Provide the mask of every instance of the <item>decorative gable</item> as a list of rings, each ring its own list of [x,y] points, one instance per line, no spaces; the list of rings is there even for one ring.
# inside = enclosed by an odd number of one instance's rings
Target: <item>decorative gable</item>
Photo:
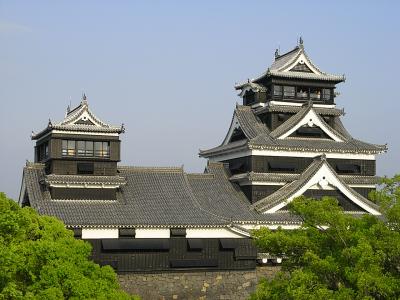
[[[304,72],[313,73],[319,75],[323,75],[324,73],[319,70],[319,68],[314,65],[305,53],[303,49],[301,47],[299,53],[294,59],[290,61],[279,69],[278,71],[285,72],[289,71]]]
[[[300,62],[291,69],[288,71],[301,72],[306,72],[310,73],[314,72],[304,63],[300,63]]]
[[[357,206],[374,215],[380,215],[380,212],[375,208],[373,203],[363,197],[342,181],[335,172],[329,165],[324,157],[316,161],[303,174],[300,179],[297,180],[284,186],[279,190],[273,194],[259,201],[267,203],[267,206],[263,213],[275,213],[283,208],[295,198],[304,194],[310,189],[329,190],[339,190],[343,195]],[[276,196],[280,195],[281,199],[273,204],[272,199]],[[303,175],[309,171],[310,175]],[[259,206],[259,204],[255,202],[255,206]]]
[[[279,139],[284,139],[290,136],[296,135],[296,132],[300,131],[311,134],[312,133],[320,132],[319,137],[327,137],[338,142],[342,142],[346,139],[343,137],[326,123],[315,111],[312,107],[312,102],[307,106],[309,107],[304,107],[304,110],[299,112],[273,131],[271,134],[274,138]]]

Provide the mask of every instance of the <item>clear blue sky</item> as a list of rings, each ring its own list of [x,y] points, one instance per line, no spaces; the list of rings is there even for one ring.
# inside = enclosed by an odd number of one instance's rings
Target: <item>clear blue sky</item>
[[[202,172],[206,161],[197,157],[198,148],[204,149],[218,145],[226,134],[236,102],[241,101],[233,87],[236,82],[259,75],[272,63],[275,48],[280,47],[282,53],[294,47],[299,36],[303,35],[306,51],[321,69],[331,73],[346,74],[347,80],[337,88],[342,94],[337,99],[338,107],[344,107],[347,113],[343,121],[353,136],[374,143],[389,143],[389,152],[378,159],[378,175],[391,175],[400,171],[399,159],[400,147],[399,128],[400,94],[398,81],[400,69],[399,1],[315,1],[66,1],[0,1],[0,132],[1,140],[0,161],[1,171],[0,190],[14,198],[18,196],[23,167],[26,159],[33,160],[33,143],[30,139],[30,133],[45,128],[49,118],[55,121],[62,119],[70,100],[74,106],[79,103],[82,91],[86,92],[91,107],[100,118],[116,125],[124,123],[127,130],[122,137],[122,165],[184,165],[187,171]]]

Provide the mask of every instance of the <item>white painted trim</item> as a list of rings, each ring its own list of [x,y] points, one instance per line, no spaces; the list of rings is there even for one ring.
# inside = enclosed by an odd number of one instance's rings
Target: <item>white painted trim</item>
[[[356,204],[368,212],[374,215],[381,215],[381,213],[366,204],[358,199],[350,192],[348,188],[339,181],[335,174],[333,174],[330,168],[327,164],[327,162],[325,162],[311,179],[298,191],[285,201],[269,209],[265,213],[274,213],[289,203],[295,198],[303,194],[311,187],[318,184],[323,188],[329,184],[330,185],[335,187],[341,191],[344,195]]]
[[[119,237],[119,233],[118,229],[114,229],[90,228],[82,228],[82,239],[116,239]]]
[[[230,126],[230,127],[226,136],[222,144],[223,145],[224,145],[228,144],[230,140],[235,129],[241,128],[240,127],[240,125],[236,115],[236,113],[235,112]]]
[[[304,105],[304,103],[293,102],[285,101],[276,101],[274,100],[269,102],[269,106],[277,105],[282,106],[293,106],[300,107]],[[336,108],[336,105],[334,104],[313,104],[313,107],[318,108]]]
[[[186,238],[242,238],[243,236],[230,230],[225,228],[211,229],[192,229],[188,228],[187,230],[186,228]],[[136,235],[137,237],[137,232]]]
[[[241,182],[239,179],[238,181],[240,186],[253,185],[268,186],[273,185],[284,185],[288,182],[273,182],[255,181],[249,181]]]
[[[52,130],[51,133],[66,134],[83,135],[91,135],[108,136],[119,136],[119,134],[118,133],[100,132],[82,131],[78,131],[60,130]]]
[[[242,224],[244,225],[239,225],[245,229],[250,230],[255,230],[263,228],[268,228],[272,230],[278,229],[278,227],[281,227],[283,229],[293,230],[294,229],[298,229],[302,226],[301,225],[295,224],[291,225],[285,224],[267,224],[263,225],[255,224]]]
[[[256,103],[252,105],[251,104],[251,108],[265,107],[266,105],[267,104],[260,102],[258,102]]]
[[[293,151],[267,150],[247,150],[237,151],[231,153],[216,155],[209,158],[211,162],[212,161],[217,162],[231,159],[253,155],[258,156],[266,156],[289,157],[306,157],[313,158],[325,154],[327,158],[348,159],[374,160],[375,160],[377,155],[373,154],[364,154],[342,153],[311,152]]]
[[[170,229],[166,228],[168,229],[162,228],[164,229],[150,229],[152,228],[147,229],[143,228],[144,229],[136,229],[135,232],[135,238],[170,238]]]
[[[238,179],[234,181],[238,183],[239,183],[240,186],[256,185],[259,186],[269,186],[284,185],[288,183],[290,181],[278,182],[274,182],[254,181],[250,181],[245,178],[241,179]],[[350,187],[355,188],[376,188],[376,185],[370,184],[348,184]],[[309,189],[318,189],[312,187]]]
[[[284,139],[290,135],[294,132],[299,128],[305,125],[307,125],[311,127],[315,126],[320,128],[330,137],[334,140],[338,142],[343,142],[343,140],[336,135],[322,122],[321,122],[320,118],[315,112],[312,108],[299,122],[288,131],[277,138],[280,139]]]
[[[370,184],[349,184],[350,187],[355,188],[376,188],[376,185]]]
[[[50,187],[63,188],[95,188],[114,189],[118,188],[123,184],[115,184],[101,183],[97,184],[77,183],[50,183],[49,185]]]

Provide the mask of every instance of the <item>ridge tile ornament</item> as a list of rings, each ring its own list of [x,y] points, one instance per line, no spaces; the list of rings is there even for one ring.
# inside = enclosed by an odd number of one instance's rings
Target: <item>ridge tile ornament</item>
[[[301,220],[287,211],[287,204],[300,194],[317,199],[326,196],[336,197],[345,212],[356,217],[365,214],[380,215],[379,208],[366,197],[380,180],[376,175],[376,156],[386,151],[388,146],[369,143],[353,138],[340,120],[345,111],[336,107],[336,84],[344,82],[344,76],[334,75],[321,71],[311,60],[304,50],[304,43],[301,37],[297,47],[286,53],[275,52],[275,60],[264,73],[235,87],[243,101],[242,105],[236,105],[228,132],[219,146],[206,150],[200,150],[199,155],[208,160],[204,173],[187,174],[182,167],[154,167],[120,166],[120,136],[125,130],[124,124],[116,126],[104,122],[91,111],[85,92],[78,106],[68,105],[64,119],[59,122],[48,121],[46,128],[30,137],[35,141],[35,159],[24,166],[19,205],[32,207],[42,214],[56,216],[75,232],[75,236],[89,241],[93,247],[93,259],[101,264],[109,264],[119,272],[190,270],[239,270],[255,268],[259,255],[251,240],[251,230],[262,227],[292,229],[301,226]]]

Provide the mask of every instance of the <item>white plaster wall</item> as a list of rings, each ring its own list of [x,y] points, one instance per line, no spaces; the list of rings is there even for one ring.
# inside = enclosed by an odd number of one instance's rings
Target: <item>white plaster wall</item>
[[[113,238],[117,238],[119,237],[119,233],[118,229],[97,229],[95,228],[85,229],[86,228],[82,229],[82,239],[102,239]]]
[[[135,232],[135,238],[169,238],[170,236],[170,229],[136,229]]]

